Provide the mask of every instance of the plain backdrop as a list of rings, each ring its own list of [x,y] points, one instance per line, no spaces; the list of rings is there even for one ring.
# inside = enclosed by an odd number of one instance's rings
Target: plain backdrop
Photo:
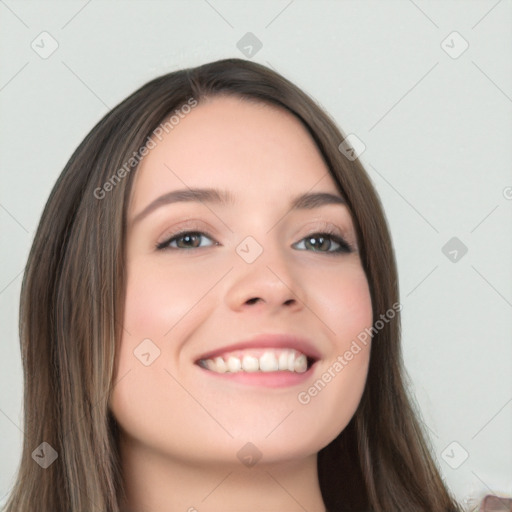
[[[327,110],[346,134],[353,133],[366,146],[360,157],[378,191],[388,217],[398,261],[403,321],[403,352],[412,387],[444,479],[459,499],[468,503],[486,493],[512,494],[512,278],[512,178],[511,171],[512,111],[512,3],[508,1],[427,1],[423,0],[333,1],[238,1],[216,0],[174,1],[0,1],[0,171],[0,229],[1,251],[0,282],[1,335],[0,354],[0,499],[5,500],[19,463],[22,435],[22,374],[17,322],[22,274],[42,209],[55,182],[71,154],[95,123],[122,99],[149,80],[170,71],[228,57],[241,57],[270,66],[305,90]]]

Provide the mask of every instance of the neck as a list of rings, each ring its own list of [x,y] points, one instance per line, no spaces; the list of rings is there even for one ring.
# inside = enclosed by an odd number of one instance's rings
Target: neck
[[[259,462],[251,467],[245,467],[235,458],[236,462],[202,464],[173,459],[139,444],[135,444],[120,439],[120,452],[126,497],[121,502],[121,512],[259,512],[263,510],[267,512],[303,512],[307,510],[313,512],[325,512],[318,479],[316,454],[303,459],[286,461],[271,464]]]

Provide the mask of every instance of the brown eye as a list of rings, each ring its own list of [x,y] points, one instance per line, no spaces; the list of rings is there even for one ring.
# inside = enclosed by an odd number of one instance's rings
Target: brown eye
[[[171,249],[169,250],[178,249],[194,249],[213,245],[217,245],[217,243],[206,245],[201,245],[201,239],[206,238],[213,240],[209,236],[204,233],[197,231],[187,231],[175,234],[167,240],[157,245],[157,249]]]
[[[314,252],[320,252],[330,254],[349,253],[353,251],[349,244],[339,236],[328,233],[314,233],[304,238],[301,242],[303,242],[307,250],[311,250]]]

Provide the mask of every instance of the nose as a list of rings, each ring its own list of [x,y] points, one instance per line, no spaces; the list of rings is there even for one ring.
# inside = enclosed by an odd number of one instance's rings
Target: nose
[[[232,311],[257,310],[265,310],[269,313],[276,313],[283,310],[294,312],[302,310],[306,304],[306,295],[301,277],[298,273],[298,269],[294,269],[290,257],[276,250],[272,251],[267,248],[253,263],[247,263],[236,254],[235,267],[230,274],[230,284],[226,294],[226,302]]]

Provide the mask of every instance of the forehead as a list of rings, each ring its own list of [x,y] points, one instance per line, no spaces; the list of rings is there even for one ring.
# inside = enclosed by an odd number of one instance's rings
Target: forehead
[[[158,138],[152,137],[155,144],[142,160],[134,178],[132,210],[138,210],[149,200],[164,192],[191,187],[209,187],[229,190],[242,201],[273,201],[280,195],[283,199],[311,190],[338,192],[337,188],[317,146],[304,126],[292,113],[273,105],[245,100],[232,96],[220,96],[201,102],[188,113],[174,118],[175,124]]]

